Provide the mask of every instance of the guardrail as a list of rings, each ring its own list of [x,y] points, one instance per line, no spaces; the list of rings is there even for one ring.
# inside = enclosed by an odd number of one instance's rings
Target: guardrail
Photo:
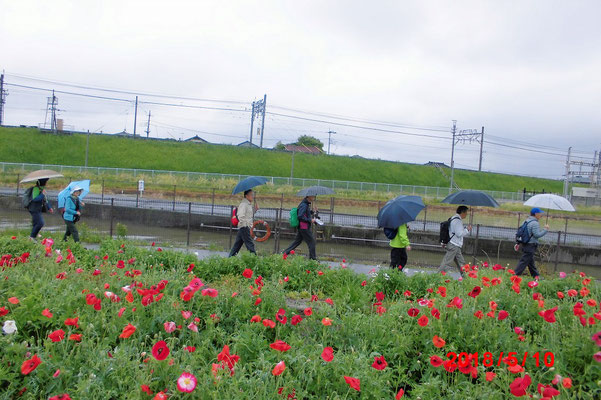
[[[8,171],[15,173],[19,171],[24,173],[38,169],[52,169],[62,173],[83,173],[99,175],[113,175],[128,174],[138,178],[159,176],[163,175],[179,177],[184,177],[188,179],[223,180],[242,180],[250,175],[230,174],[159,170],[104,167],[94,167],[42,164],[0,162],[0,170],[3,174]],[[448,187],[439,187],[383,183],[331,180],[304,178],[278,177],[277,176],[266,177],[273,186],[283,186],[306,187],[316,185],[329,187],[333,189],[346,190],[370,191],[417,195],[430,198],[443,198],[455,191]],[[519,191],[514,192],[482,190],[500,201],[526,201],[532,194]]]

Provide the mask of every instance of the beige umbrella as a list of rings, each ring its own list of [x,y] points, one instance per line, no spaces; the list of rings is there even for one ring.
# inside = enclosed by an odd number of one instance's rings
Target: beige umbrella
[[[20,181],[21,183],[32,182],[36,181],[40,179],[45,179],[63,177],[63,175],[55,171],[51,170],[39,170],[31,172],[27,175]]]

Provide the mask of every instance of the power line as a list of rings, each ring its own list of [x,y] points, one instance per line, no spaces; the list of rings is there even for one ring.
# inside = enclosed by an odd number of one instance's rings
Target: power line
[[[49,92],[61,93],[63,94],[79,96],[91,98],[103,99],[105,100],[120,101],[124,102],[133,103],[133,101],[129,99],[118,98],[102,96],[86,94],[64,91],[50,89],[18,84],[9,83],[5,83],[5,85],[24,88]]]

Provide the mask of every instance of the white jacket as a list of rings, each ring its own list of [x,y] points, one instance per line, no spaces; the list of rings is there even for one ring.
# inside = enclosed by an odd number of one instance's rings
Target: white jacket
[[[237,211],[237,216],[239,221],[238,228],[245,227],[251,228],[253,224],[253,211],[251,203],[245,197],[240,204]]]
[[[459,214],[455,214],[452,218],[453,218],[450,224],[449,230],[449,234],[451,238],[449,242],[461,248],[463,245],[463,240],[464,236],[468,235],[469,231],[465,228],[464,228],[461,216]]]

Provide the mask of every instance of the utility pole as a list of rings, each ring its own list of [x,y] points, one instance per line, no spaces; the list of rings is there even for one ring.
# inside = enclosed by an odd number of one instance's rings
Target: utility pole
[[[457,120],[453,120],[452,133],[452,145],[451,166],[451,171],[450,188],[452,191],[454,184],[454,151],[455,147],[456,131],[456,126]]]
[[[329,137],[328,135],[328,150],[327,154],[330,155],[331,136],[332,134],[336,134],[336,132],[334,131],[329,130],[328,133]]]
[[[90,132],[88,129],[87,133],[86,144],[85,163],[85,167],[89,166],[88,165],[89,147]]]
[[[293,178],[294,165],[295,151],[293,147],[293,151],[291,163],[291,173],[290,177]]]
[[[570,163],[571,151],[572,147],[569,147],[567,156],[566,165],[565,176],[563,192],[563,197],[567,197],[568,193],[568,189],[570,176]]]
[[[264,147],[263,146],[264,130],[265,117],[266,105],[266,94],[264,94],[264,97],[262,107],[262,114],[261,133],[260,148]]]
[[[151,111],[149,109],[148,117],[147,128],[146,132],[147,136],[147,138],[149,138],[150,126]]]
[[[482,169],[482,162],[483,152],[484,134],[484,126],[483,126],[481,131],[480,146],[480,152],[479,163],[479,167],[478,171],[481,171]]]
[[[252,104],[251,118],[250,131],[250,144],[252,144],[253,136],[253,129],[255,113],[255,101],[253,101]]]
[[[4,121],[4,108],[6,92],[4,89],[4,71],[0,76],[0,126],[3,125]]]
[[[51,124],[50,128],[55,134],[57,126],[57,121],[56,116],[58,100],[55,94],[54,89],[52,92],[52,97],[48,97],[47,100],[47,106],[45,119],[44,126],[45,129],[47,125],[48,113],[49,112],[50,112]]]
[[[134,119],[133,136],[135,140],[136,133],[137,117],[138,100],[138,96],[136,96],[135,103],[135,110]]]

